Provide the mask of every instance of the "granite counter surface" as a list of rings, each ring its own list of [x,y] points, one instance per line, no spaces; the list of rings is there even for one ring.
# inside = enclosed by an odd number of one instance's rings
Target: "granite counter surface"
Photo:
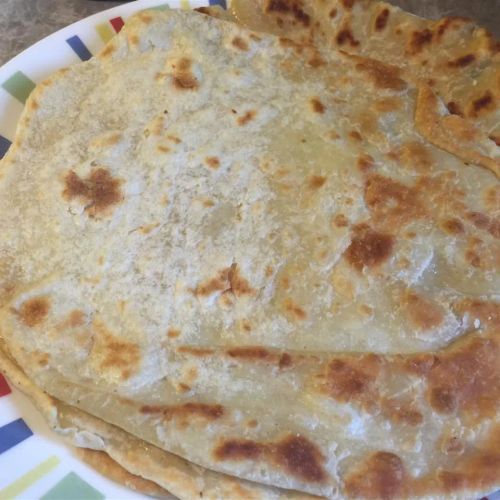
[[[123,1],[75,0],[0,0],[0,65],[37,41],[65,26],[97,12],[124,3]],[[431,18],[440,17],[444,15],[459,15],[469,17],[476,20],[480,24],[487,27],[500,38],[500,0],[390,0],[391,2],[420,15]]]

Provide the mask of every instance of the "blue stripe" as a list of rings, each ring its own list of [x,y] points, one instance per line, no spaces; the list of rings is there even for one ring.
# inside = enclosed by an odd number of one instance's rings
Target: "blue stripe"
[[[214,5],[218,5],[225,9],[227,9],[226,2],[226,0],[209,0],[209,5],[213,6]]]
[[[1,427],[0,428],[0,454],[6,451],[15,446],[29,437],[34,434],[33,433],[24,421],[24,420],[20,418]]]
[[[7,139],[1,135],[0,136],[0,160],[6,154],[11,144],[11,142]]]
[[[79,37],[76,35],[66,40],[66,41],[74,51],[78,55],[82,61],[86,61],[92,57],[92,55]]]

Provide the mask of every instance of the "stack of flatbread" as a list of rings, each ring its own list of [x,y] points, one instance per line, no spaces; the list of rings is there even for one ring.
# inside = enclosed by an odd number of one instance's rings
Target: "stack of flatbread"
[[[498,43],[484,30],[461,18],[425,21],[382,2],[359,0],[234,0],[231,12],[209,7],[198,12],[148,11],[136,14],[97,57],[59,72],[37,87],[27,102],[14,144],[0,165],[0,369],[34,401],[54,430],[81,448],[83,457],[115,479],[151,495],[174,495],[182,499],[389,498],[472,498],[500,487],[500,183],[500,59]]]

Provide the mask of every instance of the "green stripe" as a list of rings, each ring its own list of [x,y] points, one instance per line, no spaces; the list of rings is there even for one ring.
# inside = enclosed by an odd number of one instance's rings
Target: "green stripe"
[[[115,33],[107,23],[103,23],[98,25],[95,28],[103,42],[106,43],[113,38],[113,37]]]
[[[24,104],[30,94],[35,87],[35,83],[24,74],[20,71],[18,71],[2,84],[2,87],[10,94],[19,101]]]
[[[167,3],[152,7],[151,7],[145,10],[165,10],[170,9],[170,7],[168,3]]]
[[[90,485],[73,472],[70,472],[50,490],[46,494],[41,497],[41,500],[100,500],[104,499],[104,495]]]
[[[0,491],[0,500],[10,500],[20,495],[25,490],[48,473],[60,463],[60,458],[53,456],[42,462],[30,471],[20,477],[12,483]]]

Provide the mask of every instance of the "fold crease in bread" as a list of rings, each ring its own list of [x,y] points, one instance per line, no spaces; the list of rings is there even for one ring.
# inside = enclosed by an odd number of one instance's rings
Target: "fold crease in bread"
[[[51,425],[77,445],[101,451],[132,474],[156,483],[162,490],[126,475],[103,455],[86,454],[132,485],[161,496],[166,491],[184,498],[308,498],[315,495],[331,498],[468,498],[500,487],[499,239],[500,235],[499,149],[490,136],[494,110],[476,117],[449,112],[444,77],[432,86],[408,64],[373,59],[371,37],[353,29],[342,49],[325,43],[329,31],[315,3],[275,1],[265,7],[258,26],[234,4],[234,13],[151,11],[136,14],[96,58],[59,72],[37,87],[26,103],[14,144],[0,164],[0,367],[36,401]],[[344,17],[365,26],[377,3],[341,1]],[[496,63],[489,44],[485,64],[493,71]],[[450,90],[460,77],[449,77]]]

